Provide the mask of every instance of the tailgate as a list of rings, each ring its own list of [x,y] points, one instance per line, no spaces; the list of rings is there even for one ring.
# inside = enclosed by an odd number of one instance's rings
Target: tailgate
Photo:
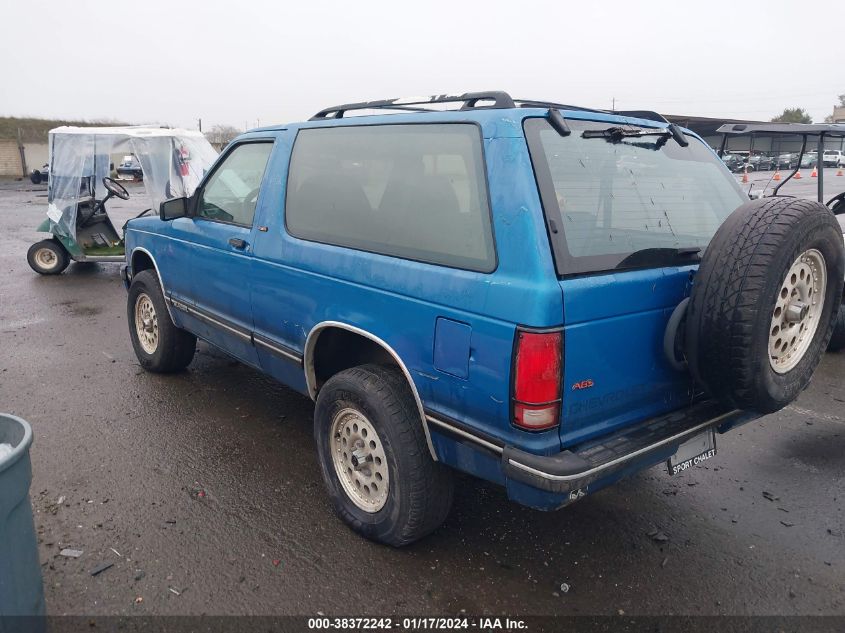
[[[565,322],[561,433],[562,446],[568,446],[638,423],[645,419],[680,408],[690,403],[694,392],[690,373],[673,370],[663,354],[663,338],[667,322],[673,310],[689,294],[694,265],[615,273],[561,280]]]

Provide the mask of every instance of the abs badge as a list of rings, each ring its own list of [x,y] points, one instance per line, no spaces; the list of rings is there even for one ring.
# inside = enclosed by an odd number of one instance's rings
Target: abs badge
[[[594,386],[594,381],[591,379],[586,379],[575,383],[571,386],[573,391],[591,388]]]

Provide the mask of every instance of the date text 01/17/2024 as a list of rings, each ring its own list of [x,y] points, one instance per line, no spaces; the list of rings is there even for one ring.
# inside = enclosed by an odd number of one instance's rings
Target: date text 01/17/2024
[[[349,629],[366,630],[390,630],[401,626],[401,630],[467,630],[471,629],[490,630],[519,630],[527,628],[526,622],[521,619],[490,617],[475,618],[467,617],[405,617],[400,620],[389,617],[375,617],[369,618],[347,617],[336,618],[324,617],[308,618],[308,629],[313,630]]]

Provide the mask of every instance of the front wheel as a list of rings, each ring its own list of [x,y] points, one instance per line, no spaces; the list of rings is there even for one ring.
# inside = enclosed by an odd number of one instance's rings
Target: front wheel
[[[44,275],[52,275],[59,274],[65,270],[70,263],[70,259],[68,253],[60,242],[54,239],[47,239],[34,244],[28,249],[27,256],[28,263],[33,270],[38,273]]]
[[[194,355],[196,346],[196,337],[176,326],[171,319],[156,275],[151,270],[145,270],[134,276],[128,293],[127,314],[131,340],[137,358],[144,369],[157,373],[171,373],[184,369],[191,361]]]
[[[453,489],[452,475],[448,468],[434,461],[429,453],[417,405],[404,377],[396,368],[369,364],[342,371],[329,379],[319,392],[316,405],[314,434],[323,478],[336,513],[354,530],[369,539],[394,546],[402,546],[416,541],[434,530],[445,520],[451,505]]]

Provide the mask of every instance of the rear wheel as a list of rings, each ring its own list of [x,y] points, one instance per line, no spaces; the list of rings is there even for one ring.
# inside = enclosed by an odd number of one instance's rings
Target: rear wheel
[[[127,314],[132,345],[141,366],[148,371],[159,373],[170,373],[184,369],[191,361],[194,355],[196,346],[196,337],[176,326],[171,319],[156,275],[151,270],[145,270],[134,276],[128,293]]]
[[[433,461],[429,453],[417,405],[404,377],[396,368],[377,365],[365,365],[336,373],[320,390],[316,403],[314,432],[323,479],[336,512],[352,529],[369,539],[394,546],[407,545],[432,532],[445,520],[451,505],[453,488],[452,475],[448,468]]]
[[[705,252],[693,285],[688,311],[686,346],[690,369],[697,380],[714,397],[733,407],[767,413],[779,410],[794,400],[807,385],[831,337],[834,318],[841,302],[845,269],[841,229],[831,212],[821,203],[789,198],[767,198],[743,204],[722,224]]]
[[[30,174],[30,179],[33,184],[40,184],[42,181],[42,175],[37,169]]]
[[[65,270],[69,264],[70,260],[69,256],[63,245],[58,240],[52,239],[47,239],[34,244],[28,249],[27,256],[27,260],[31,268],[36,272],[43,275],[52,275],[59,274]]]

